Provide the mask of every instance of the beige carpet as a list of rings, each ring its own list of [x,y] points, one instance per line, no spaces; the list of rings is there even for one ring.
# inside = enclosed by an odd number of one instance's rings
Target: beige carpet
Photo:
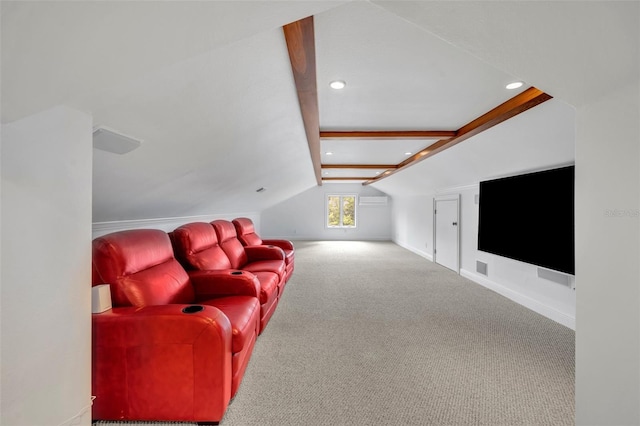
[[[275,314],[259,340],[239,391],[221,424],[225,426],[288,425],[574,425],[574,332],[472,282],[389,242],[296,242],[296,269]],[[133,425],[150,423],[98,422],[101,426],[123,424]]]

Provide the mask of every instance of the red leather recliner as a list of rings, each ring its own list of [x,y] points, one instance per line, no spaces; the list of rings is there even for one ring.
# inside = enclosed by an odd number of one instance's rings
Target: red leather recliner
[[[280,279],[279,288],[282,295],[286,281],[286,264],[285,255],[282,249],[274,246],[243,246],[237,237],[236,231],[232,222],[225,220],[216,220],[211,223],[217,235],[219,245],[224,251],[231,262],[232,268],[246,270],[252,272],[268,271],[277,273]]]
[[[231,262],[219,244],[215,230],[211,224],[202,222],[195,222],[183,225],[169,233],[176,257],[183,265],[190,275],[193,271],[214,271],[219,274],[245,274],[258,280],[260,284],[259,300],[261,307],[260,334],[264,329],[275,311],[279,298],[279,286],[280,278],[275,272],[259,271],[250,272],[232,269]]]
[[[292,274],[294,269],[294,261],[295,251],[292,241],[281,239],[267,239],[263,240],[255,231],[254,225],[251,219],[247,218],[236,218],[231,222],[234,224],[239,241],[245,246],[272,245],[280,248],[285,252],[286,270],[286,280],[288,281]]]
[[[259,327],[258,281],[246,276],[221,275],[203,272],[189,276],[176,260],[167,234],[159,230],[133,230],[113,233],[93,240],[93,284],[110,283],[113,309],[92,316],[92,392],[96,397],[93,407],[93,418],[103,420],[150,420],[220,422],[231,398],[237,390],[254,347]]]

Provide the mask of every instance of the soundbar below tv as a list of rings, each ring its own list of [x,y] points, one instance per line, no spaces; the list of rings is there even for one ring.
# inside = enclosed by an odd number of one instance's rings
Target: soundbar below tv
[[[574,176],[574,165],[555,169],[480,182],[479,218],[478,233],[478,250],[502,256],[575,276]]]

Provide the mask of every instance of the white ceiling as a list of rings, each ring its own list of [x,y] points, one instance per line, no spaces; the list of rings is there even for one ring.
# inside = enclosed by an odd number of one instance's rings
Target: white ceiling
[[[316,36],[317,74],[321,130],[455,130],[510,98],[526,88],[515,91],[506,90],[505,85],[516,78],[488,65],[391,13],[367,2],[354,2],[316,15],[314,21]],[[336,79],[345,81],[348,85],[341,91],[330,89],[329,82]]]
[[[446,2],[222,2],[2,2],[2,121],[9,122],[62,103],[93,114],[95,122],[144,140],[142,147],[123,156],[94,150],[94,222],[102,221],[258,211],[290,198],[316,185],[281,26],[314,14],[321,130],[454,130],[518,93],[504,90],[504,84],[527,74],[499,61],[494,61],[511,75],[488,64],[492,52],[480,51],[473,40],[482,23],[502,26],[497,14],[497,4],[464,4],[482,20],[468,29],[463,24],[476,21],[463,5]],[[559,100],[552,100],[416,165],[375,183],[374,187],[392,195],[424,193],[477,182],[480,178],[573,162],[573,109]],[[434,140],[322,140],[322,162],[337,164],[396,164]],[[330,169],[331,176],[374,175],[384,169]],[[460,26],[451,37],[460,49],[439,38],[449,27],[442,22]],[[348,86],[339,93],[327,87],[330,80],[344,79]],[[563,91],[551,79],[541,89]],[[505,41],[505,48],[518,44],[517,36]],[[602,72],[626,78],[625,72],[607,70]],[[624,31],[611,37],[624,41]],[[515,14],[512,4],[504,16]],[[454,16],[465,17],[457,25]],[[607,21],[618,17],[604,14]],[[426,30],[435,29],[439,37]]]
[[[414,154],[437,141],[439,139],[423,139],[393,140],[381,138],[369,139],[347,138],[349,139],[322,139],[321,148],[321,158],[323,163],[339,164],[358,164],[358,163],[387,165],[400,163],[407,158],[406,153]],[[327,154],[330,151],[331,155]]]

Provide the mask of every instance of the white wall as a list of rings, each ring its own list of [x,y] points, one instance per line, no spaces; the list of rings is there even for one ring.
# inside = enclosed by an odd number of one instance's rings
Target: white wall
[[[90,308],[91,169],[92,121],[90,116],[64,107],[57,108],[2,126],[2,267],[1,312],[2,362],[1,383],[2,395],[0,421],[3,425],[45,425],[90,424],[91,331]]]
[[[640,217],[640,133],[638,122],[640,115],[640,85],[636,82],[579,108],[577,112],[576,189],[576,267],[578,302],[577,306],[576,363],[576,423],[582,425],[636,425],[640,424]]]
[[[393,241],[397,244],[430,260],[433,260],[433,197],[420,195],[421,196],[394,196],[393,201],[392,219]]]
[[[260,230],[260,214],[255,212],[243,212],[245,213],[219,214],[214,214],[203,216],[175,217],[171,218],[163,218],[140,220],[129,220],[106,222],[94,222],[92,225],[92,239],[110,233],[124,230],[139,229],[157,229],[169,232],[184,224],[194,222],[209,222],[220,219],[231,220],[241,217],[251,218],[256,229]]]
[[[391,198],[386,206],[356,206],[357,212],[357,227],[353,229],[330,229],[326,227],[325,204],[327,195],[356,194],[360,196],[380,196],[385,194],[369,186],[364,186],[358,183],[348,184],[326,184],[314,187],[296,196],[263,211],[261,217],[261,238],[285,238],[295,240],[391,240]]]

